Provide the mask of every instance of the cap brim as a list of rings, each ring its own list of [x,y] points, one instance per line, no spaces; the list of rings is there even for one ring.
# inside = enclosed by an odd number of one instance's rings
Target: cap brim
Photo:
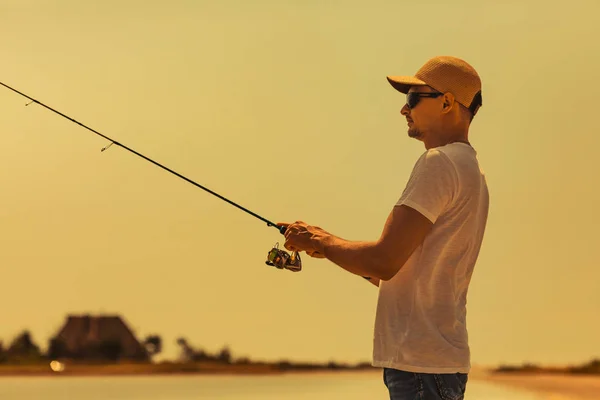
[[[387,79],[392,86],[397,90],[402,93],[407,94],[411,86],[421,86],[428,85],[424,81],[412,76],[387,76]]]

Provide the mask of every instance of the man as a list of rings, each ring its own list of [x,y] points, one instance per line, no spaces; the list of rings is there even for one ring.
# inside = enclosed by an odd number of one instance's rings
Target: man
[[[455,57],[443,56],[429,59],[414,76],[386,77],[397,91],[407,95],[407,102],[400,111],[408,122],[408,136],[424,143],[426,150],[417,161],[405,189],[389,215],[378,240],[359,242],[345,240],[318,227],[301,222],[278,224],[286,227],[285,248],[291,251],[304,251],[312,257],[325,258],[353,274],[369,278],[379,289],[374,335],[373,365],[383,368],[385,384],[392,400],[425,399],[463,399],[470,368],[470,353],[466,323],[466,298],[469,284],[482,242],[488,214],[488,191],[485,177],[479,166],[476,152],[469,143],[468,134],[470,124],[482,103],[480,78],[475,70],[466,62]]]

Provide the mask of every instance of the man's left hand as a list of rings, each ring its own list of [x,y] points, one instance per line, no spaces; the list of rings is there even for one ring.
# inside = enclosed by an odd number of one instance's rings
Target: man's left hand
[[[287,227],[284,235],[286,239],[284,246],[288,251],[304,251],[310,256],[316,258],[324,258],[324,240],[328,239],[332,235],[319,227],[309,225],[302,221],[297,221],[293,223],[277,223],[277,225]]]

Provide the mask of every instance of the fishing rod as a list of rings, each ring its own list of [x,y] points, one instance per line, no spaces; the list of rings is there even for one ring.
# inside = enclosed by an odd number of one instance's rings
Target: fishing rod
[[[101,153],[114,144],[142,158],[203,190],[240,209],[271,226],[277,228],[280,233],[284,234],[286,230],[286,226],[280,226],[211,190],[159,163],[125,145],[83,124],[70,117],[23,93],[1,82],[0,84],[8,89],[57,114],[77,124],[110,142],[108,145],[101,149]],[[281,269],[287,269],[296,272],[301,270],[301,260],[297,250],[290,254],[278,247],[278,242],[268,253],[267,256],[266,264]],[[27,106],[32,103],[28,103]]]

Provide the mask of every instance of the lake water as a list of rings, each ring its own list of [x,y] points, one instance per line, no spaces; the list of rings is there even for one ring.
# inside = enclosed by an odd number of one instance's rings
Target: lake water
[[[211,399],[234,400],[308,400],[337,400],[390,399],[379,373],[340,373],[336,374],[289,374],[274,376],[212,376],[204,375],[182,376],[78,377],[0,377],[0,400],[174,400]],[[538,397],[527,392],[471,379],[468,384],[466,400],[542,400]]]

